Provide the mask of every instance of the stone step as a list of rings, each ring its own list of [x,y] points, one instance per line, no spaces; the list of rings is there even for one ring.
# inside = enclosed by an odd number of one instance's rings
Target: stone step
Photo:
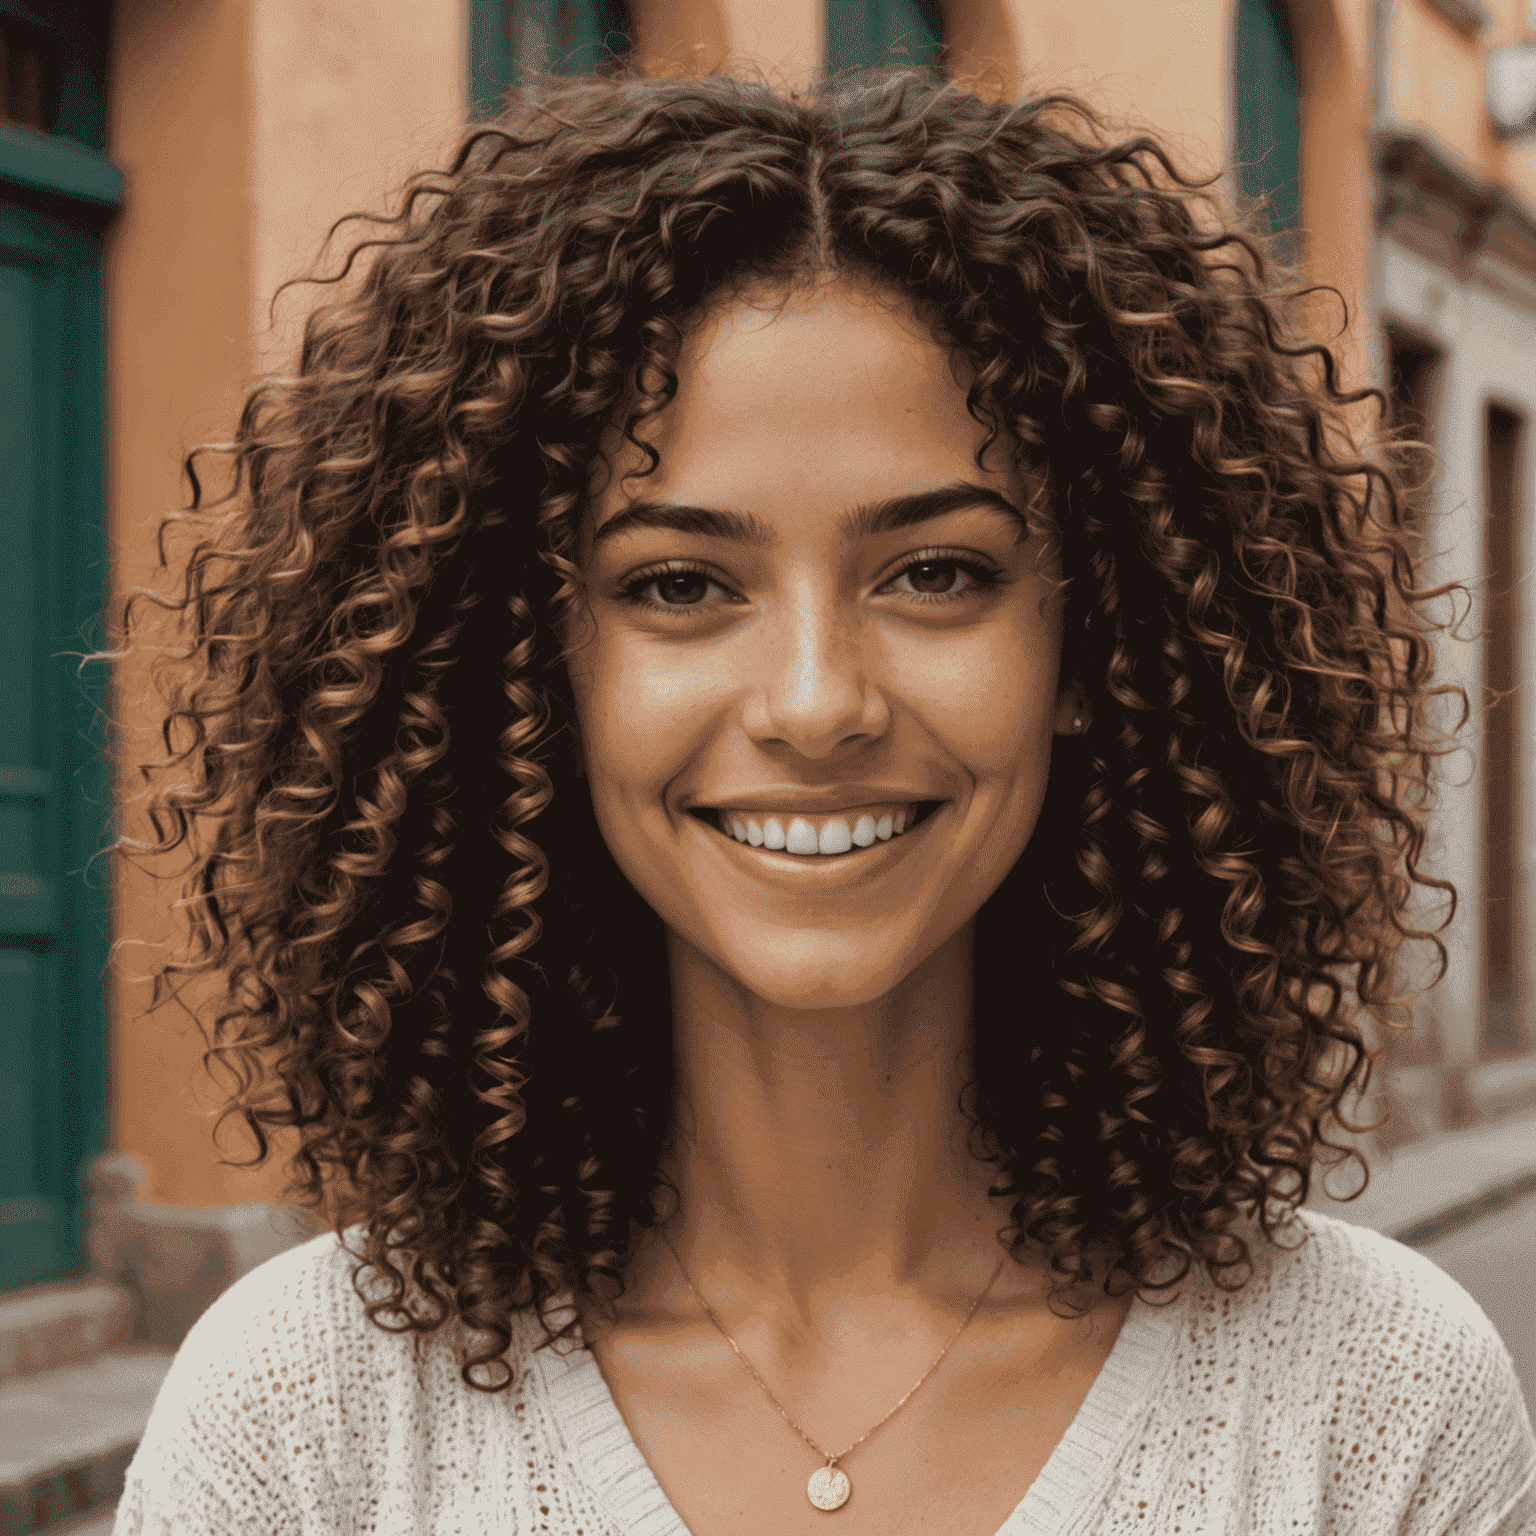
[[[0,1534],[62,1532],[90,1518],[109,1517],[121,1495],[125,1473],[173,1356],[172,1350],[118,1348],[107,1351],[88,1363],[58,1367],[0,1383]]]
[[[0,1295],[0,1384],[45,1371],[87,1362],[127,1338],[133,1319],[133,1299],[127,1288],[102,1278],[37,1286]]]
[[[105,1513],[89,1515],[78,1521],[72,1521],[64,1525],[47,1527],[39,1536],[112,1536],[115,1523],[115,1509],[110,1509]]]

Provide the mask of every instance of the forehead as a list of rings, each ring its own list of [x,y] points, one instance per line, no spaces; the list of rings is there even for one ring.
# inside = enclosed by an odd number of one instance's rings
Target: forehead
[[[636,426],[636,437],[656,448],[662,459],[654,474],[620,484],[619,476],[645,468],[646,455],[623,441],[615,425],[604,438],[604,460],[619,467],[596,502],[599,521],[637,497],[682,496],[711,505],[791,503],[837,495],[884,494],[900,483],[987,476],[975,467],[975,453],[987,431],[965,408],[968,362],[938,341],[901,297],[839,280],[802,293],[752,292],[716,305],[689,329],[676,361],[678,391],[669,406]],[[1003,455],[995,450],[988,465],[1000,485],[1007,482]]]

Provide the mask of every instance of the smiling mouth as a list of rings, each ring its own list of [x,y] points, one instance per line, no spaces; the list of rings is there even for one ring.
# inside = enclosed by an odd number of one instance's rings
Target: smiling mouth
[[[800,857],[822,859],[850,857],[902,837],[926,820],[943,802],[935,799],[899,805],[861,807],[844,813],[811,817],[772,813],[755,813],[729,808],[696,807],[689,814],[734,842],[768,851],[782,852]]]

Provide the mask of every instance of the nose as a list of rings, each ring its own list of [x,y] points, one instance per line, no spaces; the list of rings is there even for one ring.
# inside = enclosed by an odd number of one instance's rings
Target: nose
[[[868,657],[868,637],[858,618],[821,594],[806,590],[784,605],[764,633],[759,629],[754,674],[743,714],[744,729],[760,745],[784,744],[807,759],[823,759],[845,745],[877,739],[889,725],[889,705]]]

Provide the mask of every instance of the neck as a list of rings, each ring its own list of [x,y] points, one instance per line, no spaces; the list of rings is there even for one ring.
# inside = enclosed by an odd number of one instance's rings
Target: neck
[[[854,1291],[933,1286],[947,1291],[984,1284],[1001,1254],[994,1236],[1007,1213],[986,1194],[994,1169],[976,1160],[969,1147],[971,1128],[958,1103],[971,1061],[972,926],[965,927],[892,993],[866,1005],[821,1010],[780,1008],[745,992],[701,954],[673,935],[670,941],[675,1041],[673,1114],[661,1167],[680,1195],[680,1214],[668,1228],[695,1281],[775,1292],[806,1316]]]

